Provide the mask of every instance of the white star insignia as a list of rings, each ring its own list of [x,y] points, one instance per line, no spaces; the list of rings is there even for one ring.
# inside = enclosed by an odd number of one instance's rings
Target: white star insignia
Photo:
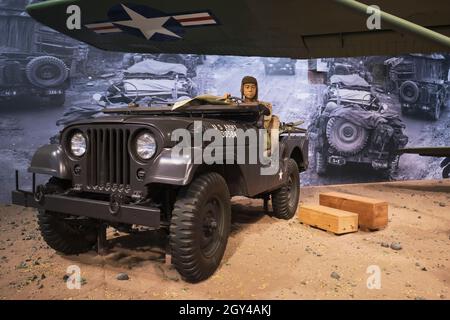
[[[115,24],[131,27],[140,30],[148,41],[153,35],[157,33],[179,38],[181,37],[167,29],[162,26],[172,17],[169,16],[165,17],[153,18],[149,18],[145,17],[122,4],[123,9],[124,9],[132,20],[125,21],[121,21],[113,22]]]

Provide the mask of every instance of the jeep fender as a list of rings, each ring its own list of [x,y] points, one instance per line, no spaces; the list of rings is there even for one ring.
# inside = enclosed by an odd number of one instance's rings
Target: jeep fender
[[[63,151],[60,145],[54,144],[50,144],[40,147],[34,154],[28,171],[33,173],[50,175],[61,179],[65,179],[72,180],[72,175],[67,164]]]
[[[165,148],[157,157],[151,165],[144,181],[145,184],[158,183],[183,186],[189,184],[193,177],[196,171],[200,166],[200,164],[194,164],[190,156],[188,157],[172,157],[172,148]],[[199,149],[200,154],[203,152]]]

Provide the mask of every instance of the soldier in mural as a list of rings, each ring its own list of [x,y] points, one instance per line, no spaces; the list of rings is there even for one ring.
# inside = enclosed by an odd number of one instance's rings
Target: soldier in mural
[[[87,66],[89,51],[89,47],[86,45],[80,45],[74,50],[73,55],[71,70],[71,76],[74,77],[86,75],[87,71]]]

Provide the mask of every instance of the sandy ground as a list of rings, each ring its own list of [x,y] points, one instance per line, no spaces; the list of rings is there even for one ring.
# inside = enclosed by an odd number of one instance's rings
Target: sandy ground
[[[389,224],[386,229],[371,233],[361,232],[338,236],[299,223],[297,218],[287,221],[280,221],[263,214],[261,201],[238,198],[233,199],[233,218],[232,231],[224,258],[218,271],[208,280],[194,285],[182,281],[176,271],[164,262],[165,239],[155,232],[147,231],[139,235],[116,234],[114,230],[107,231],[112,248],[107,256],[98,256],[95,252],[74,256],[62,256],[49,249],[41,239],[36,223],[34,210],[8,205],[0,206],[0,299],[450,299],[450,180],[437,180],[315,187],[302,187],[301,203],[317,203],[319,191],[339,191],[389,200]],[[79,265],[83,284],[80,289],[69,290],[63,278],[70,265]],[[380,289],[367,289],[368,266],[380,267]],[[381,246],[381,242],[400,242],[402,249],[398,251]],[[119,272],[125,272],[130,276],[128,281],[115,280]]]

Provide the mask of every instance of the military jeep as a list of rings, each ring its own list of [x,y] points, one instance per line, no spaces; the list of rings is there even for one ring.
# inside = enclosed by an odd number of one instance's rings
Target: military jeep
[[[381,103],[377,94],[366,81],[357,74],[351,75],[333,75],[330,80],[330,84],[325,92],[322,105],[319,109],[310,130],[315,137],[315,152],[316,174],[321,175],[326,175],[330,166],[338,167],[353,163],[368,164],[386,178],[391,176],[398,163],[398,156],[395,151],[405,146],[409,139],[403,133],[405,126],[397,113],[388,110],[387,106]]]
[[[270,75],[278,73],[286,73],[290,75],[295,75],[296,71],[296,60],[288,58],[262,58],[262,61],[264,65],[265,74]]]
[[[104,245],[106,236],[105,227],[111,226],[121,231],[131,232],[138,226],[164,229],[168,232],[172,263],[185,280],[196,283],[211,276],[219,266],[226,247],[231,221],[230,197],[243,196],[263,199],[267,210],[267,203],[271,198],[273,217],[287,220],[294,216],[298,206],[300,181],[299,172],[306,170],[308,166],[308,141],[305,130],[292,124],[283,124],[279,136],[279,169],[267,175],[261,174],[261,170],[271,166],[266,162],[244,163],[234,162],[230,164],[224,159],[235,159],[238,151],[248,155],[253,152],[249,140],[239,140],[236,134],[237,130],[263,129],[264,117],[269,112],[267,106],[256,103],[246,104],[236,98],[231,102],[214,103],[197,98],[180,107],[169,106],[159,107],[133,107],[105,109],[105,116],[71,123],[61,131],[59,144],[46,145],[37,150],[32,159],[29,170],[35,179],[36,174],[51,175],[50,179],[46,185],[33,186],[33,191],[21,191],[18,181],[12,194],[13,204],[38,208],[38,221],[43,238],[52,249],[65,254],[78,254]],[[178,143],[172,139],[176,129],[184,129],[195,134],[207,129],[213,129],[219,132],[224,141],[234,141],[236,148],[223,148],[215,151],[215,155],[224,160],[211,163],[193,161],[196,153],[206,150],[211,142],[201,142],[188,147],[188,155],[173,155],[173,149]],[[199,130],[195,125],[200,120],[203,128]]]
[[[441,117],[442,109],[446,107],[448,98],[448,63],[444,56],[439,54],[426,55],[420,54],[412,54],[402,57],[390,59],[390,78],[398,87],[399,100],[401,104],[401,109],[403,116],[415,112],[420,112],[428,115],[431,119],[437,120]]]
[[[56,106],[62,106],[65,101],[65,92],[70,85],[69,72],[68,67],[71,61],[74,48],[74,40],[69,40],[49,28],[39,25],[30,17],[22,12],[25,1],[4,2],[0,2],[0,27],[6,34],[0,38],[0,102],[12,100],[23,97],[32,97],[41,102]],[[19,34],[24,36],[18,37]]]

